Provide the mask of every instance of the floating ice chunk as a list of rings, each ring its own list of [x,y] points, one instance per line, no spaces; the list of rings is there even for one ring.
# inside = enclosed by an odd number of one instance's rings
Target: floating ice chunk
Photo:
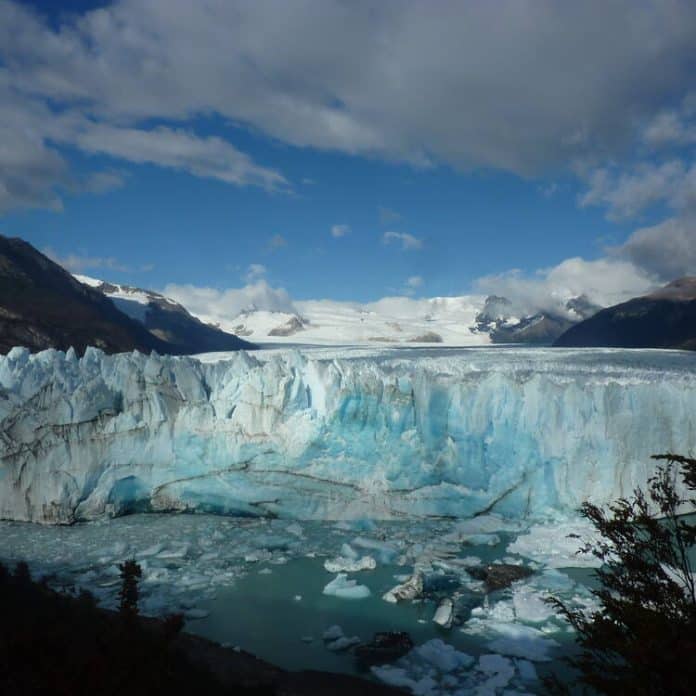
[[[382,666],[373,666],[371,669],[372,673],[381,681],[389,685],[399,688],[405,688],[409,689],[414,693],[417,686],[417,682],[409,676],[407,670],[403,668],[387,665]]]
[[[272,574],[273,571],[269,568],[264,568],[258,571],[258,574],[263,575],[268,575]]]
[[[518,659],[514,661],[520,677],[524,681],[534,681],[538,679],[538,675],[535,667],[533,663],[522,659]]]
[[[512,601],[516,618],[521,621],[528,623],[543,623],[556,614],[554,608],[545,600],[549,596],[547,592],[540,593],[528,584],[514,588]]]
[[[206,610],[198,608],[190,608],[192,609],[187,609],[184,613],[185,618],[193,620],[197,620],[202,619],[208,617],[210,612]]]
[[[390,543],[360,536],[353,539],[352,544],[361,548],[370,550],[378,554],[381,562],[384,563],[391,563],[399,551]]]
[[[293,599],[297,602],[302,601],[302,595],[295,595]]]
[[[440,639],[432,639],[415,648],[412,652],[413,653],[442,672],[446,673],[462,669],[467,669],[473,665],[475,661],[473,657],[463,652],[458,651],[451,645],[446,643]]]
[[[324,566],[327,571],[332,573],[347,572],[347,573],[375,569],[377,565],[375,559],[370,556],[364,556],[360,558],[353,558],[340,556],[334,559],[328,559],[324,562]]]
[[[398,601],[413,600],[421,596],[423,592],[423,573],[417,570],[409,579],[386,592],[383,596],[384,600],[391,603],[397,603]]]
[[[344,651],[351,647],[358,645],[361,641],[359,637],[355,636],[350,637],[342,636],[334,640],[326,643],[326,648],[331,651],[336,652]]]
[[[498,623],[496,622],[504,623],[513,622],[515,619],[515,612],[511,602],[502,600],[494,603],[492,606],[486,601],[483,606],[475,607],[471,610],[471,618],[465,626],[465,628],[479,626],[474,620],[479,620],[483,626],[487,626],[489,622]]]
[[[535,662],[551,661],[551,651],[560,645],[554,640],[547,638],[545,633],[537,629],[519,624],[506,624],[497,627],[501,637],[488,643],[489,649],[502,654],[526,659]]]
[[[304,533],[302,527],[297,523],[291,523],[285,527],[285,531],[298,537],[299,538],[304,538]]]
[[[360,585],[354,580],[348,580],[346,573],[339,573],[334,580],[330,582],[324,587],[323,594],[344,599],[362,599],[368,597],[371,593],[368,587],[364,585]]]
[[[452,624],[453,618],[454,602],[449,598],[444,598],[439,604],[433,617],[433,622],[434,622],[445,628],[450,628]]]
[[[481,533],[481,534],[464,535],[461,539],[462,543],[474,546],[484,546],[482,545],[493,546],[500,543],[500,537],[496,534]]]
[[[157,554],[157,558],[164,559],[177,559],[184,558],[187,554],[191,545],[184,543],[161,551]]]
[[[515,553],[535,560],[551,568],[582,567],[599,567],[602,563],[591,554],[580,552],[581,547],[585,544],[597,539],[597,533],[588,521],[581,519],[576,519],[569,521],[562,521],[551,524],[537,525],[532,526],[527,533],[519,535],[516,540],[510,543],[507,548],[508,553]]]
[[[512,661],[505,657],[495,654],[489,654],[480,656],[476,669],[481,672],[487,675],[491,675],[486,681],[478,686],[475,693],[482,695],[495,694],[508,685],[515,675],[515,669]]]
[[[521,522],[517,520],[506,518],[496,514],[486,514],[463,520],[456,523],[454,529],[450,534],[464,535],[493,533],[503,531],[518,531],[521,527]]]
[[[151,556],[154,556],[158,554],[162,551],[163,546],[161,543],[157,543],[146,548],[136,554],[137,558],[143,558]]]
[[[358,558],[359,554],[347,543],[343,543],[341,547],[341,551],[340,555],[346,558],[349,558],[354,560]]]
[[[325,630],[322,637],[324,641],[332,641],[344,636],[343,629],[338,625],[332,625]]]

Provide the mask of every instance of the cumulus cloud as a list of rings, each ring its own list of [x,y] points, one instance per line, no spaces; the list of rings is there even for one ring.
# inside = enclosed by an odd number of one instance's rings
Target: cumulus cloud
[[[249,265],[245,274],[245,280],[250,283],[264,276],[267,272],[267,268],[262,264],[257,263],[253,263]]]
[[[53,191],[65,165],[53,144],[73,146],[131,161],[145,161],[236,184],[284,188],[282,173],[252,161],[233,145],[234,135],[215,141],[194,131],[196,117],[216,115],[231,124],[246,126],[287,144],[425,165],[443,162],[458,168],[494,168],[527,175],[560,167],[581,156],[620,152],[630,136],[626,124],[657,117],[667,100],[685,93],[692,85],[696,38],[696,6],[687,2],[588,1],[580,3],[520,3],[515,0],[486,3],[442,2],[435,13],[429,4],[387,0],[347,3],[337,0],[250,3],[239,0],[121,0],[54,22],[12,0],[0,0],[0,77],[11,89],[9,105],[35,101],[45,112],[35,133],[20,144],[25,155],[0,159],[2,205],[59,205]],[[666,118],[651,131],[653,141],[684,138]],[[56,141],[50,138],[55,119],[83,121]],[[164,121],[175,126],[155,130],[149,137],[150,124]],[[10,125],[11,134],[23,139],[21,121]]]
[[[405,296],[410,296],[414,295],[419,288],[423,286],[423,278],[419,275],[414,275],[407,278],[401,290],[401,294]]]
[[[344,236],[350,232],[350,226],[345,224],[336,224],[331,227],[331,235],[335,238],[340,238]]]
[[[643,137],[646,143],[654,147],[658,147],[680,145],[688,145],[696,143],[696,126],[692,123],[687,123],[682,114],[676,111],[665,111],[658,113],[647,126],[644,131]]]
[[[604,206],[607,210],[607,217],[612,220],[620,220],[633,217],[652,205],[663,202],[675,209],[686,207],[696,201],[696,164],[689,166],[680,160],[673,160],[657,164],[645,162],[637,165],[630,171],[618,171],[614,168],[599,168],[591,172],[588,179],[589,188],[580,199],[580,206]]]
[[[262,278],[241,288],[219,289],[189,285],[169,284],[164,288],[163,293],[181,304],[194,314],[210,320],[232,319],[243,311],[256,309],[273,311],[296,312],[295,307],[287,291],[282,288],[273,288]]]
[[[188,172],[196,176],[217,179],[226,183],[244,186],[254,185],[271,190],[285,188],[289,183],[279,172],[256,165],[250,157],[219,137],[199,137],[190,132],[163,127],[148,130],[99,125],[94,125],[79,133],[75,138],[75,144],[86,152],[105,154],[137,163],[147,163]]]
[[[692,213],[679,217],[671,218],[656,225],[636,230],[624,244],[611,250],[615,255],[630,260],[633,264],[654,274],[664,281],[669,281],[685,275],[696,275],[696,214]]]
[[[477,290],[485,294],[504,296],[512,302],[512,312],[522,316],[544,311],[570,315],[564,306],[569,299],[584,295],[593,303],[602,306],[613,305],[649,291],[660,284],[656,276],[626,260],[605,258],[589,261],[578,257],[565,260],[556,266],[541,270],[530,276],[514,270],[506,273],[482,277],[475,283]]]
[[[389,244],[392,242],[400,243],[402,250],[414,250],[421,249],[423,245],[422,240],[410,234],[392,231],[388,231],[383,234],[382,240],[385,244]]]

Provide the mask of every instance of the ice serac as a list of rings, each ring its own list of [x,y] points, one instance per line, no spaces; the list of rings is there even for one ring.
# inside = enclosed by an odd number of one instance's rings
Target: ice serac
[[[606,503],[644,483],[652,470],[649,455],[663,450],[693,451],[696,446],[696,376],[694,357],[690,354],[611,351],[475,350],[435,357],[398,358],[399,352],[368,358],[322,359],[292,351],[254,357],[242,351],[219,363],[135,353],[108,356],[89,348],[83,357],[51,350],[34,355],[20,348],[0,358],[0,518],[58,523],[141,510],[192,510],[244,515],[273,515],[302,518],[339,518],[413,516],[469,516],[486,511],[537,517],[554,511],[574,509],[585,499]]]

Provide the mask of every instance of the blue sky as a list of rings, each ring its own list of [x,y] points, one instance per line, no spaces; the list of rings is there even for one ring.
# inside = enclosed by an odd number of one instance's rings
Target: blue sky
[[[390,295],[428,296],[486,292],[541,294],[584,291],[600,300],[696,272],[696,78],[696,14],[692,3],[587,3],[499,3],[494,14],[484,3],[452,3],[216,2],[194,4],[176,0],[20,3],[0,0],[0,161],[0,233],[25,238],[77,272],[156,289],[172,285],[222,290],[262,283],[271,291],[283,287],[293,299],[325,298],[366,302]]]

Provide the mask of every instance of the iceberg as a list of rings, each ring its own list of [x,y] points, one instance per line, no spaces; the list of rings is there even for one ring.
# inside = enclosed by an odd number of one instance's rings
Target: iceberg
[[[654,469],[649,456],[658,451],[690,451],[696,448],[696,355],[664,351],[499,349],[381,351],[327,355],[293,350],[230,354],[216,361],[135,353],[108,356],[90,347],[81,359],[72,351],[47,350],[34,355],[19,347],[0,357],[0,518],[47,523],[66,523],[143,511],[192,511],[244,516],[342,520],[442,517],[467,518],[489,514],[535,519],[574,511],[584,499],[603,504],[644,485]]]
[[[356,580],[348,579],[346,573],[338,573],[336,577],[324,587],[323,594],[343,599],[363,599],[369,597],[371,593],[367,586],[358,584]]]

